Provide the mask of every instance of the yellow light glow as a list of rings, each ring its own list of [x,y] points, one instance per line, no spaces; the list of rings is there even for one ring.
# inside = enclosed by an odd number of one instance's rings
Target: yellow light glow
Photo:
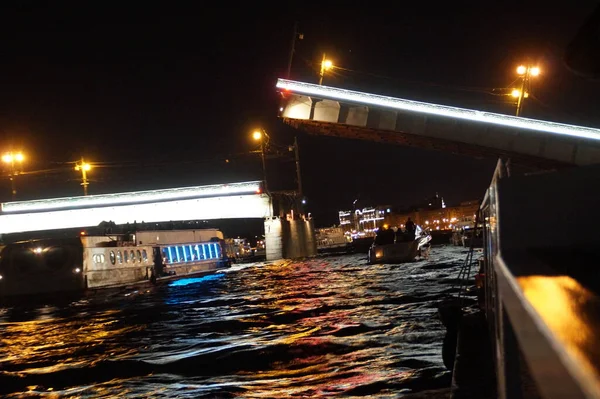
[[[513,89],[511,93],[511,96],[517,98],[520,96],[520,90],[516,89]]]
[[[384,224],[383,227],[385,229],[387,229],[389,227],[388,224]]]
[[[537,76],[540,74],[540,70],[539,67],[532,67],[530,70],[530,74],[533,76]]]
[[[333,64],[331,60],[324,60],[322,66],[324,70],[327,70],[332,68],[333,66]]]
[[[24,160],[24,155],[20,152],[16,153],[8,152],[10,153],[5,153],[2,157],[2,161],[6,163],[21,162],[25,161]]]
[[[262,139],[262,132],[258,131],[254,131],[252,136],[254,140],[256,140],[257,141]]]
[[[591,361],[590,348],[594,348],[597,338],[590,326],[585,310],[590,308],[594,302],[594,294],[569,276],[539,276],[535,275],[516,278],[526,298],[546,325],[552,332],[554,337],[564,345],[568,352],[582,368],[587,373],[594,374],[594,367]]]
[[[524,65],[521,65],[517,67],[517,70],[516,70],[519,75],[522,75],[526,73],[527,69]]]
[[[88,171],[91,169],[91,165],[88,163],[84,163],[82,167],[83,167],[83,170]]]

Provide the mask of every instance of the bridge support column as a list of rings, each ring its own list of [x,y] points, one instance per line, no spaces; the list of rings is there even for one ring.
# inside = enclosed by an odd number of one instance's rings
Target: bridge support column
[[[317,254],[314,226],[314,220],[302,218],[297,219],[273,217],[265,220],[265,233],[266,259],[270,261],[282,259],[296,259],[314,256]]]

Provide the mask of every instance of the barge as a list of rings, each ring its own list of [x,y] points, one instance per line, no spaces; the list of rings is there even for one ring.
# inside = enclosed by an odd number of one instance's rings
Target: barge
[[[46,294],[83,292],[93,290],[159,283],[180,278],[207,274],[231,265],[224,251],[223,233],[216,229],[203,229],[201,230],[143,231],[129,234],[85,235],[69,238],[45,238],[25,240],[6,245],[0,253],[0,298],[42,295]]]

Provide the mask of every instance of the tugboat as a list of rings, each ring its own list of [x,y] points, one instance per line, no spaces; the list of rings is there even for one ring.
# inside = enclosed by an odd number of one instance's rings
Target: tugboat
[[[408,232],[403,232],[399,227],[395,230],[390,228],[383,228],[378,230],[376,237],[368,252],[368,264],[383,263],[404,263],[413,261],[418,256],[427,257],[428,251],[432,237],[428,231],[423,229],[418,224],[415,228],[414,236]]]

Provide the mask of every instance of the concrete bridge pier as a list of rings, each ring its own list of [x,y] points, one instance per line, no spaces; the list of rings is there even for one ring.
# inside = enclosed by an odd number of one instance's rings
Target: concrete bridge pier
[[[272,217],[264,220],[265,231],[266,259],[272,261],[282,259],[296,259],[315,256],[317,252],[314,225],[313,219],[303,217],[297,218],[293,218],[288,215],[284,218],[280,217]]]

